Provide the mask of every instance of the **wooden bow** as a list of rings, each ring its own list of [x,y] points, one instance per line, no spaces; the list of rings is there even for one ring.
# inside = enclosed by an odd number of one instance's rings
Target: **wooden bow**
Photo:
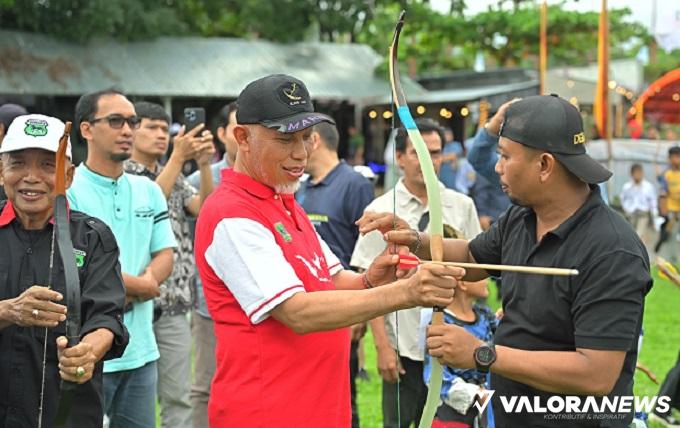
[[[397,62],[398,58],[398,41],[404,23],[405,11],[401,11],[396,25],[392,42],[389,49],[390,57],[389,65],[391,89],[394,102],[399,117],[417,154],[426,186],[430,219],[429,227],[430,243],[430,250],[433,261],[443,261],[443,225],[439,183],[428,148],[421,135],[410,112],[400,81],[400,75]],[[432,358],[432,367],[427,398],[419,426],[421,428],[430,427],[439,404],[442,381],[442,367],[437,358]],[[443,308],[434,308],[432,320],[432,325],[440,325],[444,323]]]

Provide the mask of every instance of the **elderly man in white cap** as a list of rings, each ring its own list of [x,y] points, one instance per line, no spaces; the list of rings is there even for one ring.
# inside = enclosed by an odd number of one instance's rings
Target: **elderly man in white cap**
[[[65,124],[54,117],[32,114],[17,117],[10,125],[0,150],[0,178],[9,199],[0,203],[0,330],[0,426],[24,427],[49,426],[56,424],[61,379],[75,384],[71,408],[66,410],[67,423],[77,422],[80,426],[101,426],[103,417],[102,404],[102,359],[119,356],[124,351],[128,338],[122,319],[125,294],[118,261],[118,247],[110,229],[99,220],[77,211],[69,210],[67,221],[73,254],[66,257],[74,257],[80,291],[80,342],[67,348],[65,321],[67,317],[65,263],[61,257],[61,246],[55,244],[55,239],[64,239],[64,235],[54,238],[55,221],[56,175],[65,174],[66,188],[71,184],[74,168],[68,158],[64,165],[64,171],[57,171],[56,154]],[[71,156],[69,144],[65,155]]]

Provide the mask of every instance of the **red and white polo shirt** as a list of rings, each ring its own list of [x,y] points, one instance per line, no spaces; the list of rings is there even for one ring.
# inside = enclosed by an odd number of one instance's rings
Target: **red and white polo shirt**
[[[295,201],[293,195],[278,195],[273,189],[231,169],[224,169],[220,184],[204,203],[197,223],[195,247],[197,263],[210,313],[215,323],[217,369],[213,381],[209,406],[210,425],[214,427],[348,427],[351,423],[349,380],[349,330],[344,329],[300,335],[268,315],[272,309],[296,293],[335,290],[331,276],[343,268],[341,263],[317,234],[304,211]]]

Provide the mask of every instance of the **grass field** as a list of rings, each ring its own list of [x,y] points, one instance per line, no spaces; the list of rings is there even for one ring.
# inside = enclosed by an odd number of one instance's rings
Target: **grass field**
[[[680,289],[670,283],[659,278],[654,271],[655,284],[651,292],[647,295],[644,319],[644,335],[642,351],[638,360],[654,372],[662,383],[667,372],[675,363],[680,347],[680,295]],[[358,380],[358,399],[361,428],[382,428],[381,401],[381,384],[376,369],[376,358],[372,338],[369,332],[366,337],[364,347],[366,355],[366,368],[369,374],[369,381]],[[657,394],[659,387],[638,370],[635,379],[635,394],[639,396],[653,396]],[[499,305],[498,301],[491,299],[489,303],[495,310]],[[662,425],[650,425],[650,428],[660,428]],[[493,288],[490,294],[495,297],[496,293]]]
[[[674,364],[680,348],[680,295],[680,289],[669,282],[658,278],[654,270],[655,285],[647,296],[644,320],[644,339],[639,361],[649,368],[662,382],[667,372]],[[364,345],[366,362],[365,367],[369,374],[369,380],[357,380],[359,413],[362,428],[382,428],[381,399],[381,383],[376,368],[376,356],[372,338],[369,331],[366,336]],[[645,375],[638,370],[635,379],[635,394],[639,396],[653,396],[657,394],[659,388]],[[501,304],[495,299],[496,291],[492,284],[489,305],[496,310]],[[662,428],[661,425],[652,424],[649,428]],[[160,427],[160,420],[157,416],[157,427]]]

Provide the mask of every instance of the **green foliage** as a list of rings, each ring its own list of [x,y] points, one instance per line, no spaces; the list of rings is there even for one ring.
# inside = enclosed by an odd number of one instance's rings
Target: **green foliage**
[[[379,53],[386,55],[396,20],[401,9],[407,9],[407,24],[403,31],[400,55],[409,75],[472,67],[476,53],[482,52],[497,66],[536,66],[538,53],[539,11],[534,1],[522,0],[498,0],[497,4],[472,17],[464,17],[465,0],[450,0],[448,14],[432,10],[427,0],[108,0],[0,0],[0,27],[42,33],[78,42],[86,42],[94,37],[114,37],[121,40],[139,40],[164,35],[183,35],[258,38],[285,43],[311,39],[334,42],[356,42],[368,44]],[[549,6],[548,19],[549,65],[582,64],[596,59],[598,13],[566,10],[559,4]],[[643,26],[630,20],[631,12],[627,9],[611,9],[610,14],[611,54],[613,58],[632,54],[643,44],[648,44],[651,38]],[[659,69],[667,69],[678,56],[660,57]],[[660,72],[649,69],[652,74]]]
[[[444,15],[434,11],[427,4],[418,2],[406,2],[405,6],[396,3],[379,5],[374,12],[372,20],[359,35],[357,41],[369,45],[380,54],[387,55],[388,48],[391,42],[396,21],[403,6],[406,11],[407,24],[402,31],[399,56],[404,60],[400,63],[410,65],[409,74],[413,75],[416,71],[425,70],[431,71],[441,69],[470,68],[474,60],[474,47],[471,43],[472,35],[471,29],[462,16],[456,15]],[[379,71],[384,72],[385,65]]]
[[[114,37],[124,40],[144,39],[165,34],[183,34],[186,30],[186,26],[177,15],[170,2],[159,0],[51,0],[35,1],[3,0],[0,4],[0,26],[5,29],[17,29],[48,34],[61,38],[80,42],[84,42],[95,36]]]
[[[656,54],[656,61],[647,65],[644,70],[645,80],[650,83],[659,78],[670,71],[680,67],[680,49],[675,49],[671,52],[667,52],[659,48]]]
[[[497,66],[514,66],[537,67],[539,44],[539,10],[533,3],[513,2],[512,10],[498,5],[467,19],[455,14],[441,14],[430,9],[425,2],[409,1],[404,4],[407,11],[407,24],[403,31],[400,56],[418,64],[410,67],[411,75],[416,71],[420,73],[426,70],[430,73],[439,71],[472,67],[476,52],[482,52]],[[578,65],[597,60],[598,12],[581,12],[566,10],[560,5],[550,5],[548,12],[548,41],[549,65],[553,66],[565,64]],[[631,11],[627,9],[611,9],[610,14],[610,54],[612,58],[630,56],[640,45],[648,42],[651,38],[642,24],[630,22]],[[373,19],[359,36],[358,41],[372,46],[377,52],[385,53],[390,40],[400,5],[394,3],[378,6],[373,15]]]
[[[539,12],[537,7],[520,7],[516,10],[490,9],[473,17],[471,24],[476,30],[478,47],[495,60],[496,64],[501,66],[530,65],[535,63],[539,48]],[[599,18],[599,12],[581,12],[566,10],[559,5],[553,5],[548,8],[548,44],[549,62],[555,65],[566,64],[584,64],[597,59],[597,45]],[[624,47],[630,40],[647,40],[649,36],[646,30],[641,24],[627,21],[632,12],[628,9],[613,9],[609,11],[610,27],[610,54],[612,58],[630,54]]]

